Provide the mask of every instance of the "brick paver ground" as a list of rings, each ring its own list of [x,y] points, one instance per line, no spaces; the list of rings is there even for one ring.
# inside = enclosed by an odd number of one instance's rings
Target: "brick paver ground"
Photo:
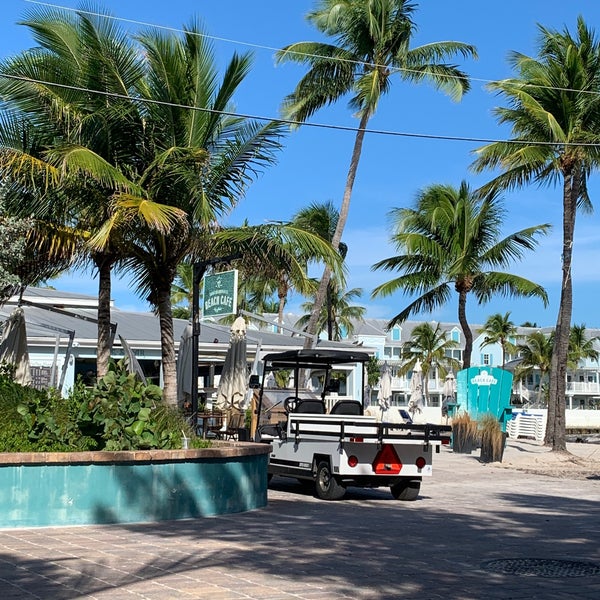
[[[0,530],[0,600],[95,598],[100,600],[167,599],[254,600],[424,599],[476,600],[483,599],[600,599],[600,474],[586,479],[559,479],[481,465],[474,456],[460,455],[445,449],[437,457],[433,477],[424,481],[418,501],[405,503],[393,500],[388,490],[350,490],[345,500],[338,502],[319,501],[293,481],[274,479],[266,509],[241,514],[194,520],[148,524]],[[512,559],[512,568],[534,558],[543,560],[533,575],[507,573],[489,561]],[[584,575],[576,571],[567,560],[583,562]],[[527,447],[513,442],[508,452],[527,451]],[[554,569],[553,558],[562,569]]]

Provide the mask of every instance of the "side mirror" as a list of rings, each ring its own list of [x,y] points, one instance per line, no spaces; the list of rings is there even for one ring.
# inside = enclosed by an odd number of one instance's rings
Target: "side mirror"
[[[258,375],[250,375],[249,382],[249,388],[252,389],[259,389],[260,387],[260,380]]]

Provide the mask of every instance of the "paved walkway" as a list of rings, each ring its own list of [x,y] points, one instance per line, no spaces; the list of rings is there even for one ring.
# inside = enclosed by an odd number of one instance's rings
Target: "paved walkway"
[[[0,530],[0,599],[107,599],[314,600],[360,599],[365,600],[419,599],[469,600],[490,599],[600,599],[600,479],[558,479],[481,465],[474,456],[457,455],[444,448],[434,467],[434,477],[423,482],[420,499],[411,503],[395,502],[387,490],[350,490],[346,500],[331,503],[317,500],[294,482],[275,478],[266,510],[206,519],[136,525]],[[515,569],[533,567],[534,575],[515,574]],[[515,445],[507,451],[528,451]]]

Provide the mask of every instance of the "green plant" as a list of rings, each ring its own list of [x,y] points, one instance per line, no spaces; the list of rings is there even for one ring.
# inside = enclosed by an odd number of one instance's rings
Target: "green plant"
[[[11,452],[42,451],[73,451],[95,448],[95,441],[83,433],[79,427],[80,401],[76,398],[61,398],[55,390],[38,390],[20,385],[6,377],[0,377],[0,419],[2,426],[0,433],[0,451]]]
[[[116,362],[110,361],[108,374],[100,379],[91,392],[93,397],[89,409],[91,423],[97,427],[97,438],[102,448],[110,451],[152,448],[166,449],[181,448],[181,440],[182,436],[193,438],[193,433],[189,425],[178,411],[165,404],[162,400],[162,391],[157,385],[145,385],[133,374],[127,373],[124,360]]]

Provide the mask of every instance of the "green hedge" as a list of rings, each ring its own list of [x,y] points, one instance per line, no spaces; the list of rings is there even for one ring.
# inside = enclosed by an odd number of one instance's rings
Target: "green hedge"
[[[180,412],[162,402],[162,390],[154,385],[145,385],[134,375],[127,372],[123,361],[116,362],[112,361],[107,375],[92,388],[87,388],[79,380],[67,398],[61,398],[56,390],[37,390],[19,385],[13,381],[9,374],[0,374],[0,452],[53,452],[99,450],[173,449],[181,448],[181,439],[183,435],[191,439],[191,447],[202,447],[210,444],[196,437],[191,428]]]

